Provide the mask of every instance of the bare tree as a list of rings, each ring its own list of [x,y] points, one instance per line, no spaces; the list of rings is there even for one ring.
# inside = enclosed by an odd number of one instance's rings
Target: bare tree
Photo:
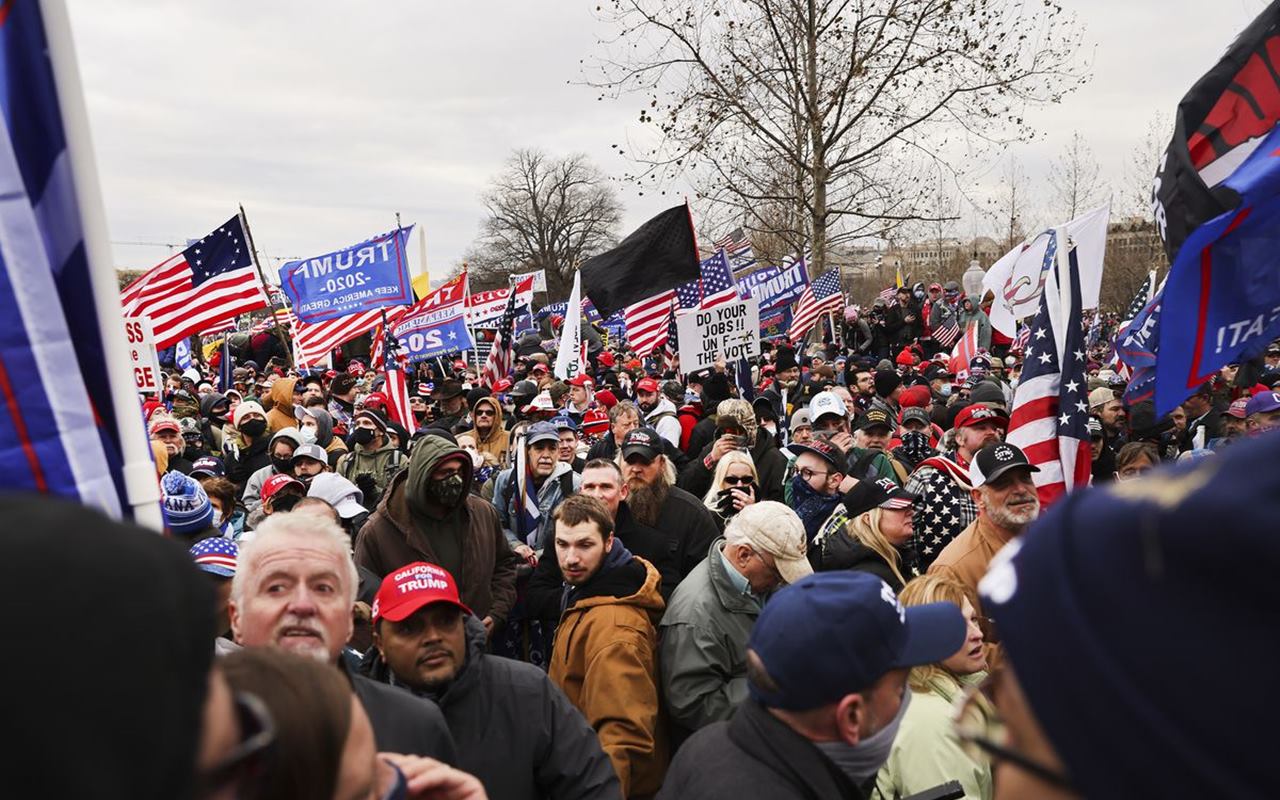
[[[1071,138],[1059,157],[1051,164],[1048,179],[1054,198],[1057,212],[1065,216],[1058,222],[1066,222],[1098,204],[1107,193],[1106,185],[1100,178],[1100,168],[1087,143],[1078,131],[1074,131]]]
[[[1157,113],[1149,122],[1141,139],[1134,144],[1125,161],[1123,181],[1118,188],[1116,200],[1119,217],[1110,224],[1100,302],[1103,307],[1119,311],[1123,310],[1154,268],[1160,275],[1167,271],[1167,258],[1152,217],[1151,198],[1153,180],[1173,126],[1166,114]]]
[[[615,244],[623,210],[605,176],[581,154],[555,159],[538,150],[516,150],[482,196],[487,213],[478,237],[466,254],[472,286],[477,289],[505,287],[511,272],[546,269],[548,293],[554,297],[567,296],[575,269],[581,261]]]
[[[1006,252],[1024,240],[1035,221],[1032,215],[1030,182],[1019,160],[1011,154],[1007,161],[995,196],[989,205],[996,240]]]
[[[656,143],[628,153],[636,165],[632,181],[661,185],[678,178],[689,180],[703,198],[732,208],[749,229],[767,229],[788,239],[793,249],[810,248],[814,273],[826,269],[828,246],[859,237],[886,238],[901,222],[928,217],[920,206],[920,187],[949,151],[967,148],[966,163],[988,146],[1026,138],[1031,132],[1024,116],[1027,107],[1055,101],[1085,80],[1079,62],[1080,30],[1053,0],[1029,13],[1017,0],[609,0],[600,13],[617,33],[584,68],[585,83],[600,88],[602,98],[633,94],[643,97],[638,120],[656,134]],[[788,208],[789,230],[777,230],[778,215],[762,219],[757,211],[774,203]]]

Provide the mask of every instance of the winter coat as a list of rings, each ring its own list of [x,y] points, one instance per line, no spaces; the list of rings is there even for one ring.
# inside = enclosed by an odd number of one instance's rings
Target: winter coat
[[[743,594],[732,582],[721,554],[726,540],[721,538],[713,542],[704,560],[690,573],[673,594],[661,622],[661,670],[663,697],[673,726],[680,740],[711,723],[729,718],[737,706],[748,697],[747,683],[746,650],[751,631],[761,608],[760,601]]]
[[[885,798],[906,797],[954,780],[959,781],[968,800],[991,800],[993,793],[992,771],[989,764],[975,761],[966,754],[955,735],[952,719],[953,704],[965,687],[951,678],[941,676],[930,682],[931,691],[924,692],[912,691],[911,701],[903,717],[888,760],[878,773],[876,782],[879,793]],[[966,686],[978,683],[986,677],[986,673],[977,673],[961,679]]]
[[[297,422],[294,412],[294,388],[299,378],[288,377],[278,379],[270,386],[269,395],[271,406],[266,415],[269,431],[273,433],[287,427],[297,427]]]
[[[240,491],[244,490],[252,475],[260,469],[271,466],[269,451],[270,439],[265,434],[248,446],[240,446],[225,440],[223,454],[227,479],[234,483]]]
[[[1013,537],[991,524],[989,518],[979,515],[974,521],[954,538],[940,553],[929,568],[927,572],[942,574],[953,578],[961,584],[981,621],[985,642],[989,645],[999,644],[998,631],[986,620],[978,592],[978,584],[986,573],[995,554],[1007,544]]]
[[[659,712],[656,624],[665,605],[658,590],[659,574],[653,566],[639,558],[625,554],[625,560],[611,566],[608,561],[597,575],[573,592],[556,632],[549,667],[549,677],[583,714],[596,733],[619,778],[624,797],[652,795],[661,787],[667,764],[667,745]],[[614,548],[624,555],[626,550],[615,541]]]
[[[870,573],[884,580],[896,594],[902,591],[904,583],[895,575],[888,561],[876,551],[852,536],[848,531],[846,524],[833,531],[823,531],[815,538],[814,545],[809,551],[809,559],[815,571],[856,570]]]
[[[215,392],[201,395],[199,402],[202,441],[210,454],[220,454],[223,447],[224,437],[221,425],[226,423],[215,424],[211,413],[214,406],[227,402],[224,394]],[[226,415],[229,422],[230,415]]]
[[[741,704],[730,721],[715,723],[699,731],[682,746],[672,763],[658,800],[744,800],[751,798],[774,800],[861,800],[864,796],[857,786],[809,741],[754,700],[749,699]]]
[[[485,653],[488,637],[482,621],[472,615],[466,617],[466,662],[444,691],[418,694],[439,704],[460,754],[456,766],[480,779],[489,797],[534,800],[553,797],[580,800],[612,800],[623,797],[616,774],[596,735],[583,716],[537,666]],[[389,669],[374,647],[365,654],[360,672],[383,683],[395,683]]]
[[[435,563],[449,569],[458,583],[462,600],[478,617],[492,616],[497,621],[505,620],[515,600],[516,565],[521,561],[510,549],[500,527],[497,513],[492,504],[469,492],[472,473],[470,457],[446,440],[428,435],[416,443],[409,468],[395,477],[376,509],[359,532],[355,546],[355,562],[381,577],[398,568],[416,561]],[[461,459],[466,489],[459,504],[449,510],[436,506],[423,497],[423,486],[436,466],[445,459],[454,457]],[[445,565],[434,548],[432,537],[453,536],[460,551],[459,564]]]
[[[482,397],[476,401],[472,408],[472,419],[475,419],[474,412],[482,403],[492,407],[495,414],[493,427],[487,436],[482,437],[475,431],[476,450],[484,455],[487,465],[500,467],[505,465],[509,454],[510,442],[510,434],[504,425],[503,412],[501,404],[491,397]]]
[[[988,316],[981,308],[979,303],[980,299],[977,295],[970,295],[967,299],[972,307],[973,311],[966,311],[963,302],[957,312],[957,322],[962,333],[966,330],[970,322],[975,322],[977,326],[977,344],[980,349],[989,351],[991,344],[991,326]],[[967,369],[967,364],[963,368]]]
[[[657,406],[645,415],[644,424],[652,428],[663,438],[677,448],[679,447],[682,430],[678,417],[678,410],[672,401],[664,396],[660,396]]]
[[[895,304],[891,306],[886,313],[887,330],[890,334],[892,346],[899,347],[910,344],[922,335],[923,331],[922,311],[919,305],[914,301],[909,301],[906,306]],[[906,317],[913,317],[909,322]]]
[[[406,691],[377,682],[348,670],[344,659],[339,659],[337,667],[345,673],[369,718],[374,733],[376,746],[380,752],[391,752],[430,757],[453,765],[457,764],[457,752],[449,728],[439,707],[433,701],[414,697]]]
[[[860,318],[851,322],[845,321],[843,328],[843,340],[848,351],[854,354],[864,354],[870,349],[872,342],[872,333],[866,321]]]
[[[354,449],[339,458],[335,470],[340,475],[353,483],[359,484],[357,478],[364,473],[371,476],[380,497],[394,478],[409,464],[409,458],[390,442],[375,450],[366,449],[364,445],[357,444]]]
[[[566,497],[577,492],[581,485],[581,477],[568,463],[557,461],[551,476],[546,478],[536,492],[536,504],[540,513],[537,531],[518,531],[520,524],[516,493],[518,489],[514,478],[515,466],[498,473],[494,481],[493,502],[497,509],[503,533],[511,545],[528,544],[536,550],[545,549],[551,541],[554,523],[551,518],[552,512]]]
[[[749,452],[758,474],[761,496],[757,500],[783,501],[783,483],[788,460],[775,445],[773,438],[763,429],[759,429]],[[704,447],[697,458],[692,458],[679,475],[678,485],[693,495],[700,497],[705,496],[712,486],[715,464],[708,466],[706,462],[715,443],[713,441]]]

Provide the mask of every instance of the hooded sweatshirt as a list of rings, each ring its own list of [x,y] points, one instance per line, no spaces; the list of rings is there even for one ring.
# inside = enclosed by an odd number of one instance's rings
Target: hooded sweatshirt
[[[341,438],[335,436],[333,430],[333,418],[326,409],[318,407],[305,408],[303,413],[316,421],[316,444],[325,449],[329,456],[330,467],[336,466],[338,458],[348,450]]]
[[[511,551],[499,525],[497,512],[491,503],[471,493],[472,467],[468,454],[443,438],[427,435],[415,445],[409,465],[392,480],[379,505],[358,534],[355,549],[355,562],[381,577],[411,562],[422,561],[436,564],[452,572],[459,586],[462,601],[479,617],[492,616],[498,621],[504,620],[515,600],[515,573],[520,559]],[[449,458],[459,458],[465,486],[461,501],[453,508],[444,508],[428,499],[425,489],[436,466]]]
[[[229,414],[224,413],[222,421],[216,421],[212,416],[212,411],[215,406],[222,404],[228,406],[227,398],[221,393],[214,392],[201,396],[199,403],[202,431],[202,439],[212,453],[217,454],[221,452],[224,438],[222,428],[224,421],[229,419]]]
[[[273,433],[283,428],[290,427],[296,427],[297,421],[294,412],[294,387],[298,380],[297,378],[289,377],[276,380],[271,386],[269,393],[269,397],[272,403],[271,409],[266,413],[269,431]]]
[[[957,321],[962,333],[971,321],[977,324],[977,344],[980,349],[989,350],[991,345],[991,328],[988,316],[982,309],[980,305],[980,298],[976,295],[970,295],[962,300],[957,311]],[[971,306],[972,310],[966,310],[965,305]]]
[[[472,408],[472,419],[475,419],[475,409],[484,404],[492,408],[495,413],[493,427],[487,435],[482,437],[476,432],[476,448],[485,458],[486,465],[500,467],[505,464],[510,444],[510,434],[505,428],[501,404],[491,397],[482,397],[476,401]]]

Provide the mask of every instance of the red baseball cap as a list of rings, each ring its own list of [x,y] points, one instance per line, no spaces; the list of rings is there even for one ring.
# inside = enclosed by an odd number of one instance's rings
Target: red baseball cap
[[[597,356],[597,361],[600,365],[611,368],[615,365],[616,361],[614,354],[609,351],[603,351]]]
[[[999,409],[978,403],[964,407],[956,416],[954,427],[957,429],[989,421],[995,422],[1001,429],[1007,429],[1010,420]]]
[[[292,476],[284,473],[278,473],[268,478],[264,483],[261,492],[261,498],[264,502],[269,499],[280,490],[290,485],[295,485],[301,488],[305,491],[305,484]]]
[[[508,391],[512,388],[513,384],[510,380],[503,378],[493,384],[492,391],[496,393],[500,393]]]
[[[461,602],[456,582],[448,571],[436,565],[423,562],[413,562],[391,573],[383,579],[372,606],[372,619],[375,626],[383,618],[396,622],[402,621],[426,605],[442,602],[456,606],[465,613],[472,614],[471,610]]]
[[[652,392],[656,392],[660,391],[660,383],[654,378],[650,377],[646,377],[637,382],[636,387],[638,391]]]
[[[366,408],[381,408],[385,409],[389,404],[389,399],[384,392],[372,392],[365,397],[362,404]]]
[[[582,387],[594,388],[594,380],[589,376],[584,373],[581,373],[568,381],[567,380],[568,385]]]

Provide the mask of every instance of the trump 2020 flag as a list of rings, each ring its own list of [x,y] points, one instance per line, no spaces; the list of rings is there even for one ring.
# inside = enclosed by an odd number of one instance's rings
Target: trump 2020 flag
[[[1280,283],[1275,254],[1280,250],[1280,79],[1277,75],[1275,54],[1280,48],[1280,3],[1271,3],[1230,46],[1221,61],[1195,84],[1178,106],[1173,137],[1160,165],[1154,187],[1154,211],[1171,267],[1163,293],[1161,317],[1171,323],[1160,326],[1155,377],[1155,413],[1163,415],[1217,373],[1221,366],[1256,355],[1280,334]]]
[[[128,358],[85,117],[65,9],[60,3],[0,3],[0,150],[0,483],[6,490],[26,490],[72,498],[117,516],[132,504],[140,521],[159,524],[159,506],[140,511],[159,494],[131,375],[125,365]]]

